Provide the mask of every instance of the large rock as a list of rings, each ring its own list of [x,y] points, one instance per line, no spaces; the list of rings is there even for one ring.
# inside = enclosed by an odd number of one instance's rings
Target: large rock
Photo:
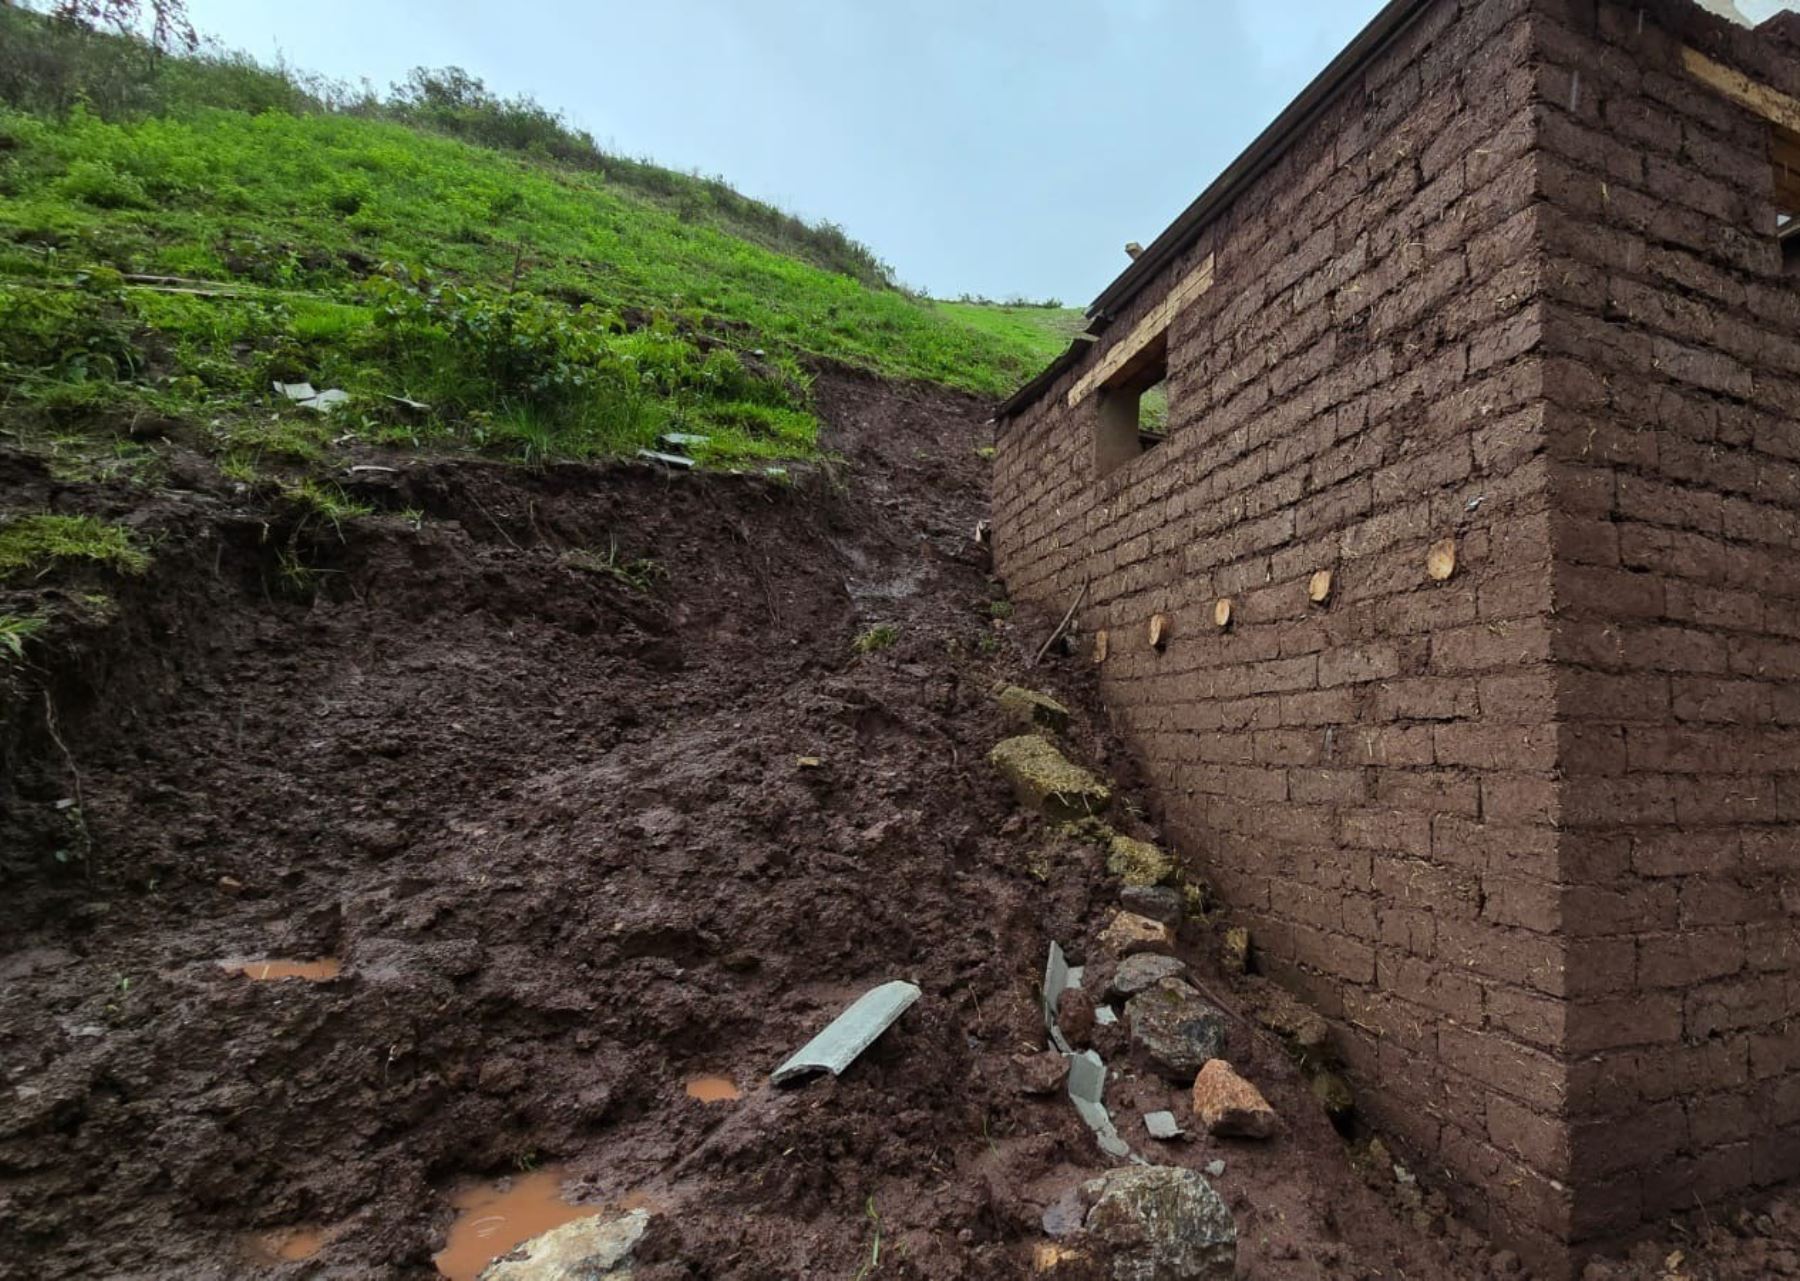
[[[1308,1063],[1317,1062],[1323,1058],[1329,1037],[1328,1023],[1320,1015],[1284,989],[1266,979],[1251,979],[1247,991],[1247,1007],[1253,1018],[1288,1041]]]
[[[1186,973],[1186,964],[1175,957],[1152,953],[1140,953],[1128,957],[1119,963],[1107,985],[1106,992],[1110,999],[1128,999],[1165,979],[1177,978]]]
[[[1018,686],[1006,686],[995,696],[998,704],[1007,717],[1020,727],[1027,730],[1041,728],[1060,734],[1066,732],[1070,718],[1069,709],[1048,695]]]
[[[633,1275],[632,1252],[644,1233],[651,1217],[649,1211],[638,1209],[619,1216],[601,1215],[574,1221],[525,1242],[484,1269],[477,1281],[599,1281],[603,1278],[620,1281]]]
[[[1056,822],[1072,822],[1103,811],[1111,801],[1111,790],[1091,773],[1069,762],[1053,745],[1033,734],[1004,740],[991,751],[989,759],[1012,786],[1021,803],[1042,813],[1046,818]]]
[[[1119,878],[1129,887],[1149,887],[1158,885],[1173,878],[1176,868],[1173,858],[1155,845],[1121,835],[1115,835],[1109,845],[1107,866],[1110,873]]]
[[[1195,1116],[1212,1135],[1225,1137],[1268,1138],[1279,1132],[1281,1121],[1259,1090],[1224,1061],[1216,1059],[1205,1063],[1193,1085],[1192,1102]]]
[[[1190,1083],[1208,1061],[1223,1057],[1226,1045],[1226,1016],[1181,979],[1169,978],[1152,985],[1130,1000],[1126,1008],[1133,1043],[1171,1080]]]
[[[1145,952],[1169,953],[1173,948],[1174,934],[1165,924],[1129,912],[1115,911],[1098,936],[1099,949],[1107,955],[1121,958]]]
[[[1120,904],[1127,910],[1175,928],[1179,927],[1185,914],[1181,891],[1169,886],[1159,885],[1146,887],[1129,885],[1122,888],[1119,895]]]
[[[1081,1187],[1082,1199],[1090,1206],[1083,1225],[1095,1255],[1103,1261],[1103,1274],[1113,1281],[1231,1281],[1236,1271],[1236,1228],[1230,1210],[1202,1174],[1184,1168],[1152,1166],[1117,1168]]]

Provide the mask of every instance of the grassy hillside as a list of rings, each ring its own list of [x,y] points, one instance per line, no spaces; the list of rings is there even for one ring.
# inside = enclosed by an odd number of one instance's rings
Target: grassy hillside
[[[804,366],[814,356],[993,396],[1007,392],[1063,346],[1062,311],[931,303],[892,286],[880,261],[830,224],[812,227],[708,181],[605,155],[534,102],[497,100],[461,73],[421,75],[389,101],[355,97],[233,57],[151,61],[123,41],[55,32],[27,14],[0,12],[0,214],[0,434],[56,452],[66,466],[132,467],[153,453],[143,438],[187,431],[245,480],[315,464],[344,443],[480,449],[526,460],[628,453],[672,429],[707,435],[709,462],[808,455],[816,443]],[[270,389],[276,381],[345,389],[351,400],[328,416],[289,404]]]

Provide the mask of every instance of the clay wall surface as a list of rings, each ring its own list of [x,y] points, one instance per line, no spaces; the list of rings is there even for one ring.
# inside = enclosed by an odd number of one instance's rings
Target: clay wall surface
[[[1102,683],[1120,722],[1159,780],[1166,826],[1253,932],[1260,961],[1323,1011],[1378,1123],[1473,1190],[1473,1212],[1515,1238],[1559,1232],[1569,1216],[1562,1003],[1571,994],[1563,944],[1551,635],[1552,527],[1543,417],[1533,35],[1529,5],[1484,0],[1436,5],[1107,332],[1118,336],[1211,253],[1214,285],[1177,315],[1169,334],[1170,439],[1097,480],[1089,408],[1065,403],[1077,368],[1002,433],[996,472],[997,563],[1015,595],[1064,609],[1088,583],[1083,627],[1110,633]],[[1427,577],[1427,550],[1454,537],[1459,569],[1447,583]],[[1334,573],[1332,600],[1312,605],[1308,581],[1322,568]],[[1146,624],[1159,611],[1172,620],[1166,648],[1150,649]],[[1233,600],[1231,630],[1213,625],[1218,598]]]
[[[1772,197],[1770,123],[1699,81],[1686,63],[1690,49],[1800,101],[1800,24],[1751,32],[1699,16],[1689,5],[1607,4],[1542,22],[1540,173],[1545,196],[1547,433],[1556,514],[1553,655],[1559,667],[1564,842],[1562,908],[1572,965],[1593,979],[1567,1016],[1572,1157],[1580,1233],[1607,1233],[1800,1174],[1800,546],[1800,279],[1784,267]]]

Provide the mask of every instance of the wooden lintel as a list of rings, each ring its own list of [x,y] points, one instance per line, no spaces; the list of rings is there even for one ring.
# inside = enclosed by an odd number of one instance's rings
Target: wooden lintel
[[[1073,408],[1098,390],[1112,384],[1122,375],[1131,376],[1143,365],[1145,357],[1159,341],[1166,342],[1167,332],[1174,319],[1186,305],[1206,293],[1213,286],[1214,258],[1210,253],[1199,266],[1180,281],[1159,304],[1138,322],[1126,336],[1107,350],[1088,373],[1071,388],[1066,402]]]
[[[1695,49],[1683,47],[1684,65],[1690,74],[1730,100],[1785,129],[1800,133],[1800,100],[1755,80],[1733,68],[1721,64]]]

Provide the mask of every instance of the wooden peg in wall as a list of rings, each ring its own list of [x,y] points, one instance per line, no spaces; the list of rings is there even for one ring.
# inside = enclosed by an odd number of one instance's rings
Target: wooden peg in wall
[[[1093,662],[1099,664],[1106,662],[1108,650],[1108,632],[1102,629],[1095,632],[1093,655]]]
[[[1312,574],[1308,587],[1308,597],[1313,604],[1324,604],[1330,600],[1334,587],[1334,575],[1331,569],[1322,569]]]
[[[1457,565],[1457,546],[1455,538],[1446,538],[1432,545],[1428,553],[1427,562],[1428,573],[1433,580],[1441,582],[1446,581],[1454,575]]]
[[[1222,630],[1230,627],[1233,616],[1233,601],[1228,597],[1218,599],[1214,609],[1214,617],[1215,625]]]
[[[1165,615],[1158,613],[1152,616],[1149,622],[1148,635],[1150,645],[1153,649],[1161,650],[1167,641],[1168,631],[1168,621]]]

